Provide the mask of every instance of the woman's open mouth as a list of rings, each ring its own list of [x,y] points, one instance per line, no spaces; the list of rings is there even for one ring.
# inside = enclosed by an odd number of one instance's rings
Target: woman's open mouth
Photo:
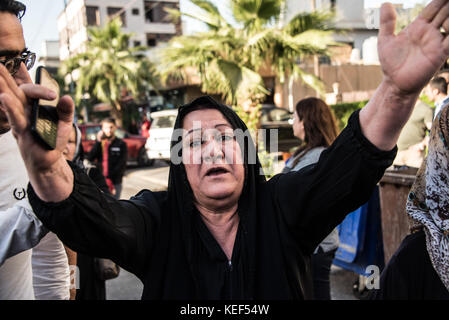
[[[226,169],[222,167],[217,167],[209,169],[208,169],[206,173],[206,176],[217,176],[228,173],[230,172]]]

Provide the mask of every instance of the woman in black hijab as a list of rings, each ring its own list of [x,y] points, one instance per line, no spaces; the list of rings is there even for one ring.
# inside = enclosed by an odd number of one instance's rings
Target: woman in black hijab
[[[144,190],[128,201],[117,201],[99,190],[82,172],[73,166],[75,183],[74,190],[68,199],[58,204],[41,202],[30,186],[29,191],[30,201],[41,220],[67,244],[76,250],[93,256],[108,257],[140,278],[144,284],[143,299],[309,299],[313,297],[310,274],[310,257],[316,247],[332,229],[342,221],[345,215],[367,201],[375,185],[394,158],[395,151],[380,151],[361,135],[357,112],[352,116],[348,126],[334,143],[324,152],[318,164],[299,171],[277,176],[266,182],[252,142],[245,125],[232,109],[218,103],[208,96],[199,98],[180,108],[172,140],[172,159],[167,193]]]
[[[65,144],[74,109],[72,100],[66,96],[61,98],[57,107],[59,118],[57,150],[44,150],[33,138],[27,116],[28,104],[27,97],[45,98],[51,95],[45,89],[28,84],[18,87],[5,68],[0,67],[0,107],[6,113],[24,159],[31,183],[28,189],[30,203],[39,219],[64,242],[77,251],[96,256],[110,258],[139,277],[144,284],[143,299],[308,299],[312,297],[310,273],[310,256],[315,248],[347,214],[366,202],[386,169],[391,165],[396,153],[395,143],[423,87],[449,56],[449,40],[441,28],[449,29],[449,4],[442,0],[432,0],[422,11],[418,18],[399,34],[394,35],[395,11],[391,4],[382,5],[378,47],[384,78],[369,103],[350,117],[347,126],[329,148],[322,152],[319,162],[295,172],[278,175],[266,182],[260,174],[260,169],[249,134],[243,135],[246,127],[233,111],[207,97],[202,97],[181,108],[176,122],[172,152],[168,191],[156,193],[145,189],[128,201],[118,200],[100,191],[82,171],[62,160],[60,146]],[[188,130],[179,135],[180,128]],[[213,134],[202,129],[212,129]]]

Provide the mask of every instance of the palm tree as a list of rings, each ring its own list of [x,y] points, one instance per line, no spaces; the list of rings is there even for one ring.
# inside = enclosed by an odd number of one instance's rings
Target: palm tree
[[[101,101],[112,105],[111,114],[116,118],[118,126],[122,126],[123,110],[121,103],[122,98],[128,93],[137,98],[148,89],[149,85],[156,87],[157,83],[154,73],[154,67],[143,53],[146,48],[141,46],[132,48],[128,47],[132,34],[124,33],[121,28],[122,24],[120,18],[114,18],[103,28],[89,28],[88,33],[89,39],[86,52],[80,53],[64,62],[60,70],[62,74],[71,73],[80,75],[76,82],[75,102],[79,102],[86,92]]]
[[[317,55],[325,55],[329,45],[335,44],[331,39],[331,34],[334,30],[332,26],[332,14],[319,12],[298,14],[283,26],[278,23],[285,0],[230,0],[231,19],[227,19],[221,15],[217,7],[209,0],[192,0],[200,11],[192,14],[169,10],[173,18],[178,18],[183,15],[196,19],[206,24],[208,30],[192,35],[173,38],[167,47],[161,50],[161,63],[158,67],[164,81],[187,78],[186,71],[193,67],[199,75],[203,92],[221,94],[226,102],[234,106],[241,106],[249,102],[253,107],[263,100],[268,91],[264,87],[263,80],[259,73],[262,68],[270,68],[278,77],[281,84],[290,77],[301,79],[313,88],[322,92],[322,84],[314,75],[307,73],[299,67],[298,60]]]

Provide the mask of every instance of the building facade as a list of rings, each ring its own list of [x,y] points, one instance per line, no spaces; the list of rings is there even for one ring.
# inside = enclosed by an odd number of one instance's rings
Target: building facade
[[[134,33],[130,45],[135,46],[143,45],[151,48],[169,40],[173,37],[182,33],[181,23],[175,24],[168,20],[168,15],[164,8],[179,9],[179,0],[165,0],[161,1],[149,0],[69,0],[66,9],[58,16],[59,48],[60,59],[64,60],[71,56],[86,50],[86,46],[88,39],[87,29],[90,27],[99,27],[103,26],[111,19],[119,15],[123,24],[123,30],[128,33]]]
[[[336,64],[345,63],[355,63],[378,64],[377,53],[377,48],[369,45],[373,42],[373,37],[377,37],[379,25],[379,19],[378,10],[365,10],[364,5],[364,1],[360,0],[287,0],[285,15],[285,22],[287,22],[300,12],[311,12],[317,10],[333,10],[336,15],[335,28],[346,31],[342,34],[334,34],[334,40],[346,44],[352,49],[346,56],[346,61],[339,59]],[[365,55],[370,58],[366,61],[364,59]],[[368,39],[370,44],[364,44]],[[373,54],[372,50],[376,51]],[[364,52],[368,50],[371,52]]]
[[[55,40],[47,40],[42,42],[41,47],[41,53],[39,56],[38,60],[38,64],[44,66],[48,69],[50,69],[54,72],[56,72],[59,67],[60,63],[59,54],[59,41]]]

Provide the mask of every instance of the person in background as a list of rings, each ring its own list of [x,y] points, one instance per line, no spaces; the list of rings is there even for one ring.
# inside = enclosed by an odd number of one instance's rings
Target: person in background
[[[151,122],[150,121],[147,117],[148,116],[144,115],[143,118],[141,126],[141,135],[144,137],[148,138],[149,136],[149,130],[151,126]]]
[[[384,300],[449,300],[449,217],[447,208],[449,201],[449,172],[446,167],[449,160],[449,107],[445,106],[441,111],[439,117],[434,120],[431,133],[427,157],[418,171],[415,181],[410,191],[406,204],[406,211],[410,219],[410,234],[405,237],[381,274],[379,284],[379,288],[371,292],[371,299]]]
[[[448,93],[449,91],[449,69],[443,69],[439,71],[436,77],[441,77],[445,79],[448,84]]]
[[[126,169],[127,153],[127,146],[125,142],[119,138],[115,136],[116,126],[115,119],[111,118],[107,118],[102,121],[102,126],[97,136],[97,140],[87,157],[90,162],[97,161],[99,167],[102,171],[111,192],[119,200],[121,192],[123,175]]]
[[[79,269],[79,287],[76,291],[76,300],[106,300],[106,294],[105,281],[99,278],[96,271],[95,258],[81,253],[77,253],[66,247],[66,250],[72,254],[75,258],[75,262]],[[103,175],[95,166],[85,166],[83,162],[84,158],[84,151],[81,142],[81,133],[79,129],[75,124],[74,126],[66,147],[63,151],[64,159],[71,161],[80,168],[84,170],[96,185],[105,193],[110,194],[110,191]]]
[[[447,95],[448,85],[444,77],[436,77],[431,80],[426,88],[426,94],[430,101],[431,101],[435,104],[434,119],[435,119],[441,110],[443,106],[449,102],[449,96]]]
[[[428,105],[419,99],[410,117],[410,118],[404,127],[399,137],[397,145],[398,147],[398,153],[393,164],[399,166],[406,166],[419,168],[424,160],[426,148],[428,144],[429,139],[427,134],[430,130],[433,118],[433,109]]]
[[[139,133],[138,127],[135,119],[131,119],[131,121],[128,127],[128,131],[129,133],[134,135],[138,135]]]
[[[0,218],[0,222],[9,224],[0,226],[1,232],[1,249],[5,249],[4,256],[9,256],[0,267],[0,300],[70,299],[70,275],[68,258],[61,242],[55,234],[43,229],[31,214],[22,216],[17,215],[26,211],[28,195],[26,191],[29,178],[17,144],[14,138],[9,119],[2,108],[0,109],[0,214],[5,215]],[[33,86],[28,70],[32,68],[36,58],[35,54],[26,48],[21,21],[27,7],[19,1],[3,0],[0,3],[0,66],[12,83],[16,86],[26,87]],[[8,218],[13,216],[17,217],[16,222]]]
[[[307,166],[317,163],[322,152],[331,145],[338,135],[338,130],[335,118],[330,108],[323,100],[314,97],[301,100],[297,103],[294,115],[293,129],[294,135],[303,142],[298,148],[290,159],[288,159],[285,167],[282,172],[285,173],[292,171],[297,171]],[[317,246],[312,256],[312,272],[314,292],[314,298],[317,300],[330,300],[330,268],[339,244],[338,231],[336,228]]]

